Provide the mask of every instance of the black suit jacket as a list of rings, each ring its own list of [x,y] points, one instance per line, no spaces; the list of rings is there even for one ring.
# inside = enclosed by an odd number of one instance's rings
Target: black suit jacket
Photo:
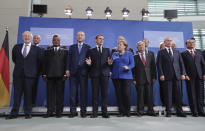
[[[152,83],[152,79],[156,79],[156,66],[154,57],[152,53],[149,52],[144,54],[146,54],[146,63],[145,67],[144,64],[143,64],[141,59],[138,53],[134,56],[135,63],[135,67],[133,69],[133,77],[137,84],[145,84],[147,82]]]
[[[50,78],[55,77],[63,77],[65,75],[66,69],[67,60],[68,52],[66,49],[60,47],[58,51],[56,52],[54,52],[54,48],[50,48],[44,51],[44,62],[43,71],[43,75],[45,75],[49,78],[50,76]]]
[[[88,69],[86,68],[88,68],[86,63],[85,60],[87,52],[90,48],[90,46],[84,43],[82,47],[81,51],[79,54],[78,48],[78,44],[74,44],[70,46],[68,55],[68,59],[67,70],[69,70],[71,75],[75,75],[80,69],[80,73],[83,75],[87,75],[88,73]]]
[[[38,77],[40,71],[41,59],[41,51],[39,47],[32,45],[31,44],[30,50],[27,56],[24,58],[21,51],[23,47],[23,44],[16,44],[13,49],[12,52],[12,59],[15,65],[13,73],[13,76],[14,78],[23,76],[27,77],[34,78]]]
[[[205,75],[205,64],[204,59],[201,52],[197,50],[193,53],[195,54],[194,59],[188,50],[187,50],[181,53],[184,63],[187,75],[192,78],[195,78],[197,76],[201,79],[202,79],[202,75]]]
[[[163,75],[165,76],[165,80],[171,80],[173,79],[173,75],[175,75],[177,80],[180,80],[181,76],[182,75],[186,75],[184,64],[180,53],[178,52],[180,51],[174,50],[173,51],[173,59],[170,57],[166,49],[167,48],[163,49],[158,52],[158,56],[156,57],[158,57],[157,62],[158,73],[159,77]]]
[[[99,77],[101,75],[106,76],[110,76],[110,67],[107,62],[109,57],[111,57],[110,51],[109,48],[102,48],[102,51],[101,56],[98,50],[97,51],[97,47],[90,49],[87,54],[87,58],[90,57],[92,62],[91,61],[91,65],[89,67],[89,73],[90,77]]]

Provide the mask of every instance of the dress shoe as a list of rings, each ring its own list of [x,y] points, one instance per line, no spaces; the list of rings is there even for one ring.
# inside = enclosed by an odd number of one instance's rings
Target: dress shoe
[[[180,112],[181,113],[177,113],[175,114],[179,117],[186,117],[186,115],[184,113]]]
[[[119,117],[123,117],[126,116],[122,113],[120,113],[116,116]]]
[[[199,116],[198,113],[193,113],[192,116],[194,117],[198,117]]]
[[[56,113],[56,118],[61,118],[62,116],[62,114],[60,113]]]
[[[78,114],[76,111],[75,113],[71,113],[69,116],[69,118],[73,118],[79,115]]]
[[[126,113],[126,116],[129,117],[131,116],[130,113]]]
[[[171,117],[171,113],[167,113],[166,116],[167,117]]]
[[[138,112],[136,112],[136,115],[139,117],[143,116]]]
[[[148,112],[147,115],[150,116],[155,116],[156,118],[157,114],[153,111],[152,112]]]
[[[31,119],[32,117],[32,115],[30,114],[25,114],[25,119]]]
[[[42,117],[45,118],[53,117],[53,114],[49,113],[46,114]]]
[[[82,113],[79,115],[83,118],[84,118],[88,115],[86,113]]]
[[[98,117],[97,113],[92,113],[94,114],[91,114],[90,118],[97,118]]]
[[[199,113],[198,115],[202,117],[205,117],[205,113]]]
[[[109,118],[109,115],[107,113],[103,113],[102,116],[104,118]]]
[[[13,115],[12,114],[8,115],[5,119],[7,120],[12,119],[16,119],[17,117],[17,115]]]

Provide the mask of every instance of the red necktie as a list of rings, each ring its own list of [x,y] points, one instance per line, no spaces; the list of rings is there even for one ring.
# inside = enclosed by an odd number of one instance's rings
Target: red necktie
[[[144,65],[145,67],[146,63],[143,53],[141,53],[141,58],[142,62]]]
[[[190,51],[193,58],[195,57],[195,53],[194,55],[193,51]]]

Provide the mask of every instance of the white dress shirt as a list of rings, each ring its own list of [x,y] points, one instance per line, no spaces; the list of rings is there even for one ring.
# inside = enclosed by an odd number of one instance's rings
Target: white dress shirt
[[[25,46],[27,46],[27,49],[26,52],[27,50],[26,54],[28,55],[29,52],[31,47],[31,43],[30,43],[26,45],[25,45],[25,44],[24,42],[23,47],[21,51],[21,52],[23,56],[23,53]]]

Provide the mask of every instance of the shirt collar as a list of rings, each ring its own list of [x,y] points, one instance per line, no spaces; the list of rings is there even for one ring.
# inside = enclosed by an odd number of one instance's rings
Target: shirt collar
[[[31,42],[28,44],[24,43],[24,47],[25,46],[28,45],[26,46],[31,46]]]
[[[83,43],[84,42],[81,43],[78,42],[78,46],[81,45],[82,47]]]

